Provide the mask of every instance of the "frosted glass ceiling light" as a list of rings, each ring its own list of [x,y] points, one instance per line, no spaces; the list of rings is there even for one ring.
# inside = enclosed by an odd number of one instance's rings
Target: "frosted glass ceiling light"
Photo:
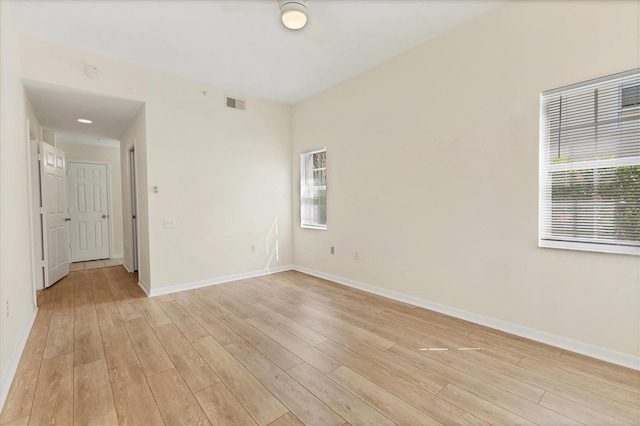
[[[303,28],[307,22],[307,15],[308,11],[304,0],[279,0],[282,22],[287,29],[296,30]]]

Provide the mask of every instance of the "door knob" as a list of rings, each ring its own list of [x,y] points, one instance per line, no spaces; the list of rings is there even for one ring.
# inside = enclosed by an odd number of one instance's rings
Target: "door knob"
[[[71,221],[71,218],[65,218],[65,220],[64,218],[65,222]]]
[[[108,215],[104,214],[103,213],[102,218],[107,218],[107,216]]]

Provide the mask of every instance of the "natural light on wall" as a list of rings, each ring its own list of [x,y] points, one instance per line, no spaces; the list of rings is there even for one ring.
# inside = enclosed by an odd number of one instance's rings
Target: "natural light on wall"
[[[539,246],[618,253],[640,254],[640,68],[631,71],[545,92],[541,95],[539,235]]]
[[[275,218],[267,234],[265,244],[266,250],[265,255],[267,256],[266,261],[266,269],[270,269],[272,267],[272,263],[279,261],[279,243],[278,236],[279,232],[278,227],[278,217]]]

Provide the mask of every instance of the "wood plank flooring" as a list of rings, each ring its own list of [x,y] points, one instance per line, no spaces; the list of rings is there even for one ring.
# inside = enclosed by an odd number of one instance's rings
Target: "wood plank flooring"
[[[189,425],[329,425],[530,424],[547,425],[592,424],[597,425],[640,424],[640,372],[613,365],[454,318],[342,286],[296,272],[287,272],[148,299],[136,283],[137,277],[118,267],[75,271],[55,285],[39,293],[39,311],[0,418],[0,424]]]

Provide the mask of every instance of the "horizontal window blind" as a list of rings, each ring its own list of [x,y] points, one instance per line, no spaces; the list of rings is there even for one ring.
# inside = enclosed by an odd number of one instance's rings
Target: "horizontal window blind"
[[[326,229],[327,217],[327,194],[326,171],[326,149],[322,149],[303,153],[301,155],[301,227],[319,229]]]
[[[541,99],[540,180],[540,245],[640,254],[640,105],[637,95],[640,85],[640,69],[543,93]]]

